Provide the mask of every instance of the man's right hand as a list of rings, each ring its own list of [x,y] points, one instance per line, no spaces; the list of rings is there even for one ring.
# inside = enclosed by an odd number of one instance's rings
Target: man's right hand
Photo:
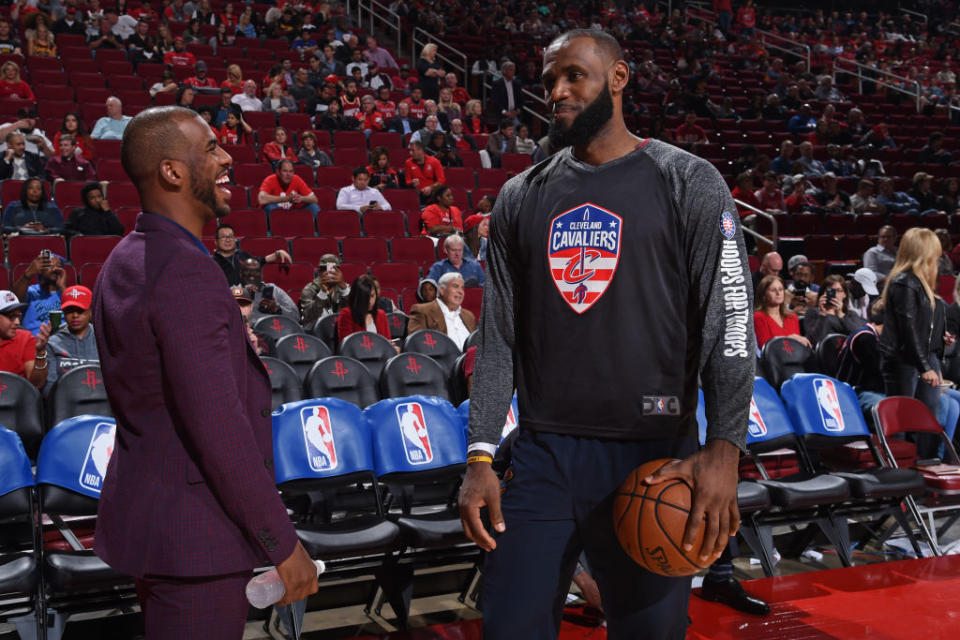
[[[285,593],[283,599],[279,601],[277,605],[287,605],[304,599],[318,591],[317,567],[300,542],[298,541],[295,546],[293,553],[276,567],[279,575],[285,586]]]
[[[499,480],[488,462],[476,462],[469,464],[459,493],[459,505],[462,527],[467,537],[487,552],[496,548],[496,542],[484,527],[480,515],[481,508],[485,506],[489,509],[490,519],[496,531],[500,533],[505,532],[505,525],[501,511],[500,490]]]

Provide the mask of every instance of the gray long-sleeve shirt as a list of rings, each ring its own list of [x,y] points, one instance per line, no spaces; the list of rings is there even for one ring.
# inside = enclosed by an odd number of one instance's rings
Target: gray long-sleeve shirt
[[[739,220],[730,193],[718,172],[707,162],[665,143],[651,140],[625,156],[597,167],[576,160],[569,148],[509,181],[500,193],[492,215],[479,349],[471,397],[470,448],[492,451],[498,441],[515,386],[518,393],[520,426],[534,430],[617,439],[648,439],[696,436],[697,377],[702,381],[709,439],[723,439],[743,448],[753,385],[755,342],[752,320],[752,285]]]

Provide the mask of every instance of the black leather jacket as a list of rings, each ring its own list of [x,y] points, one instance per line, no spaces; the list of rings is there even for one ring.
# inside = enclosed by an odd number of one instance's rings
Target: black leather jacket
[[[884,324],[879,345],[880,350],[886,360],[895,360],[915,366],[922,373],[932,368],[929,359],[930,352],[936,348],[932,337],[936,335],[935,320],[939,316],[941,326],[939,332],[942,345],[943,323],[943,314],[935,314],[919,278],[910,272],[902,272],[887,283],[887,298],[884,313]]]

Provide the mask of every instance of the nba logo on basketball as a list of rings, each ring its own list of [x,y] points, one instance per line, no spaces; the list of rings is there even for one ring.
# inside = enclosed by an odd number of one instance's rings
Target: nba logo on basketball
[[[323,406],[308,407],[301,410],[301,420],[308,462],[311,469],[315,471],[328,471],[334,469],[338,466],[338,461],[330,414],[327,408]]]
[[[833,381],[826,379],[817,379],[813,382],[822,422],[825,430],[839,432],[844,430],[844,420],[838,397],[837,391]]]
[[[753,398],[751,398],[749,415],[748,430],[749,435],[753,437],[764,437],[767,433],[767,429],[764,421]]]
[[[433,460],[432,448],[426,423],[421,405],[416,402],[398,404],[395,408],[406,458],[409,464],[415,465],[428,463]]]
[[[79,486],[98,493],[102,490],[103,482],[107,469],[108,463],[114,448],[116,425],[104,422],[96,425],[82,465],[79,480]]]
[[[590,203],[586,203],[553,217],[548,235],[548,258],[551,275],[562,298],[576,313],[582,314],[592,307],[604,293],[612,280],[616,270],[620,253],[622,221],[620,216]]]

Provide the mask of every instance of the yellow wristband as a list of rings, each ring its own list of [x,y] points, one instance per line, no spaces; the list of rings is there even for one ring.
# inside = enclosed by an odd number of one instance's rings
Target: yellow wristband
[[[492,464],[493,460],[492,456],[484,455],[474,455],[476,456],[471,456],[467,458],[467,465],[475,462],[486,462]]]

